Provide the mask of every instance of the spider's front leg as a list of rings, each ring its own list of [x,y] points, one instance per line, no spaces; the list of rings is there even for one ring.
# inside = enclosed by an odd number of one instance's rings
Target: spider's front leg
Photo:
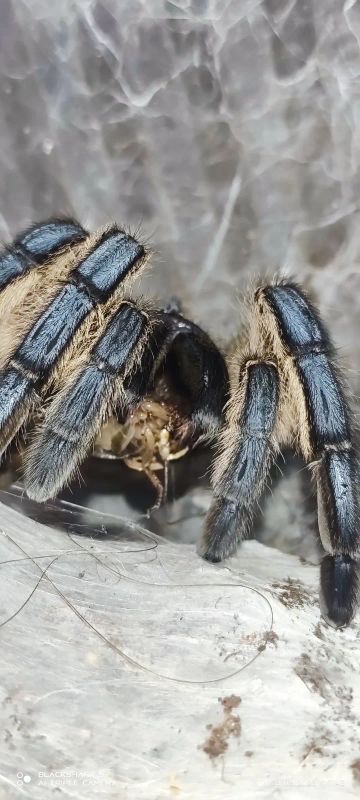
[[[33,227],[18,238],[14,249],[0,257],[0,273],[4,275],[5,285],[0,296],[0,311],[3,327],[0,351],[0,455],[4,452],[22,425],[26,424],[34,408],[38,405],[46,386],[72,355],[74,340],[80,345],[87,329],[95,328],[111,313],[113,298],[121,296],[124,288],[143,268],[147,255],[143,247],[134,239],[115,226],[90,237],[76,222],[51,220]]]
[[[104,332],[86,355],[86,360],[80,369],[75,366],[67,377],[61,391],[51,404],[45,416],[44,422],[28,451],[24,476],[25,487],[29,497],[41,502],[55,496],[63,487],[78,465],[84,458],[93,440],[114,407],[121,402],[125,405],[127,401],[124,379],[141,356],[145,343],[149,336],[150,324],[147,314],[130,302],[124,301],[109,322]]]

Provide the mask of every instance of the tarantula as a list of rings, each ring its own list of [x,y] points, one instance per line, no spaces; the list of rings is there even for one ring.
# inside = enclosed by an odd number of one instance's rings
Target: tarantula
[[[134,237],[115,226],[92,235],[72,219],[51,219],[22,232],[0,258],[0,313],[2,336],[0,343],[0,454],[4,453],[20,429],[31,426],[24,470],[24,483],[28,496],[40,502],[57,495],[94,443],[100,452],[115,451],[114,435],[120,434],[118,453],[132,466],[134,461],[151,475],[161,461],[182,456],[197,441],[207,439],[217,445],[212,474],[213,500],[207,516],[201,550],[204,558],[215,563],[229,556],[251,529],[253,514],[280,445],[294,443],[316,475],[320,535],[327,554],[321,564],[322,610],[330,623],[339,627],[348,623],[354,614],[357,594],[358,508],[357,484],[358,470],[350,413],[334,358],[334,351],[319,315],[305,294],[295,283],[282,281],[257,287],[249,304],[249,322],[233,346],[227,361],[206,333],[171,306],[161,310],[128,295],[129,289],[146,265],[149,253]],[[136,440],[135,452],[127,449]]]

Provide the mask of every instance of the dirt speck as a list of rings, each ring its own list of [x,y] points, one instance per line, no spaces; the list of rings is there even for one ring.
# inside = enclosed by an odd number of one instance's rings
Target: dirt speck
[[[241,701],[240,697],[236,695],[231,695],[224,698],[218,698],[219,701],[222,705],[225,711],[226,712],[230,712],[230,714],[233,710],[233,709],[238,707]]]
[[[325,642],[326,638],[324,635],[323,629],[321,624],[319,621],[314,628],[314,635],[321,640]]]
[[[236,695],[231,695],[223,698],[218,698],[219,702],[222,706],[223,710],[224,718],[220,724],[216,725],[209,724],[207,727],[209,734],[207,738],[200,748],[213,760],[224,754],[228,748],[229,744],[229,740],[231,736],[239,738],[241,731],[241,724],[239,715],[233,713],[234,709],[238,707],[241,702],[241,698]]]
[[[268,644],[270,644],[277,648],[278,644],[279,638],[275,631],[269,631],[265,632],[259,645],[258,646],[258,651],[261,652],[265,650]]]
[[[324,699],[328,698],[331,687],[327,678],[322,668],[312,661],[310,657],[307,653],[303,653],[296,662],[294,667],[294,671],[305,684],[309,690],[318,694]]]
[[[277,590],[277,597],[287,608],[301,608],[307,605],[315,605],[316,600],[304,585],[300,581],[296,581],[289,577],[287,580],[282,582],[276,581],[272,583],[272,587]]]
[[[324,751],[322,746],[321,737],[318,741],[312,739],[309,743],[305,748],[303,756],[304,757],[300,760],[304,763],[309,756],[318,756],[322,757],[324,755]]]

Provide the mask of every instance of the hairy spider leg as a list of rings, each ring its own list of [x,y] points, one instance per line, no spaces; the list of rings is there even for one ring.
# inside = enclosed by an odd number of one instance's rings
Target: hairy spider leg
[[[218,562],[235,552],[238,543],[251,531],[255,507],[263,490],[276,447],[273,434],[276,422],[279,396],[279,383],[277,369],[272,363],[261,362],[254,359],[247,359],[240,372],[238,386],[232,394],[228,407],[227,418],[221,438],[220,450],[212,475],[213,499],[206,520],[201,552],[205,559],[212,562]]]
[[[10,441],[28,417],[31,409],[37,401],[37,391],[45,382],[61,355],[62,356],[80,325],[97,304],[106,302],[122,282],[131,274],[139,270],[144,261],[145,250],[135,239],[115,227],[105,232],[95,244],[92,250],[76,265],[64,286],[59,290],[54,298],[32,326],[24,339],[12,355],[7,366],[0,374],[0,454],[3,453]]]
[[[45,418],[44,424],[28,453],[28,462],[25,469],[24,482],[28,496],[40,502],[56,495],[71,475],[78,464],[85,456],[89,446],[114,405],[124,393],[122,378],[124,371],[131,370],[131,364],[134,360],[135,351],[143,348],[142,340],[146,339],[149,323],[147,315],[128,302],[124,302],[108,324],[104,333],[89,353],[87,362],[51,404]]]
[[[0,291],[4,289],[11,281],[22,276],[32,268],[45,262],[50,256],[63,247],[83,241],[88,234],[79,223],[70,219],[60,219],[54,218],[42,223],[34,225],[18,235],[11,245],[0,254]]]
[[[290,379],[290,391],[296,395],[296,402],[292,407],[301,430],[299,438],[300,447],[307,462],[314,467],[318,491],[318,516],[320,536],[325,549],[329,554],[324,559],[321,569],[322,605],[324,615],[333,625],[340,626],[348,624],[354,614],[358,588],[358,571],[356,559],[359,549],[359,533],[358,462],[352,438],[350,413],[338,374],[333,363],[334,354],[332,345],[317,312],[300,289],[293,283],[270,286],[258,291],[258,301],[266,313],[266,307],[275,320],[277,335],[287,360]]]

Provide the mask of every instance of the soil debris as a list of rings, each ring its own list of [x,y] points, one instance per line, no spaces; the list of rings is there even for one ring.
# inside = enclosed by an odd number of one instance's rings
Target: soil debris
[[[301,608],[307,605],[314,605],[315,599],[302,583],[289,577],[286,581],[282,582],[277,581],[272,583],[272,587],[277,590],[277,598],[288,608]]]
[[[232,695],[222,698],[218,698],[220,704],[222,705],[224,716],[223,722],[217,725],[208,724],[207,727],[209,734],[205,742],[199,747],[213,760],[224,754],[228,748],[229,744],[229,740],[231,736],[239,738],[241,731],[241,724],[239,715],[233,713],[234,709],[238,707],[241,702],[241,698],[236,695]]]

